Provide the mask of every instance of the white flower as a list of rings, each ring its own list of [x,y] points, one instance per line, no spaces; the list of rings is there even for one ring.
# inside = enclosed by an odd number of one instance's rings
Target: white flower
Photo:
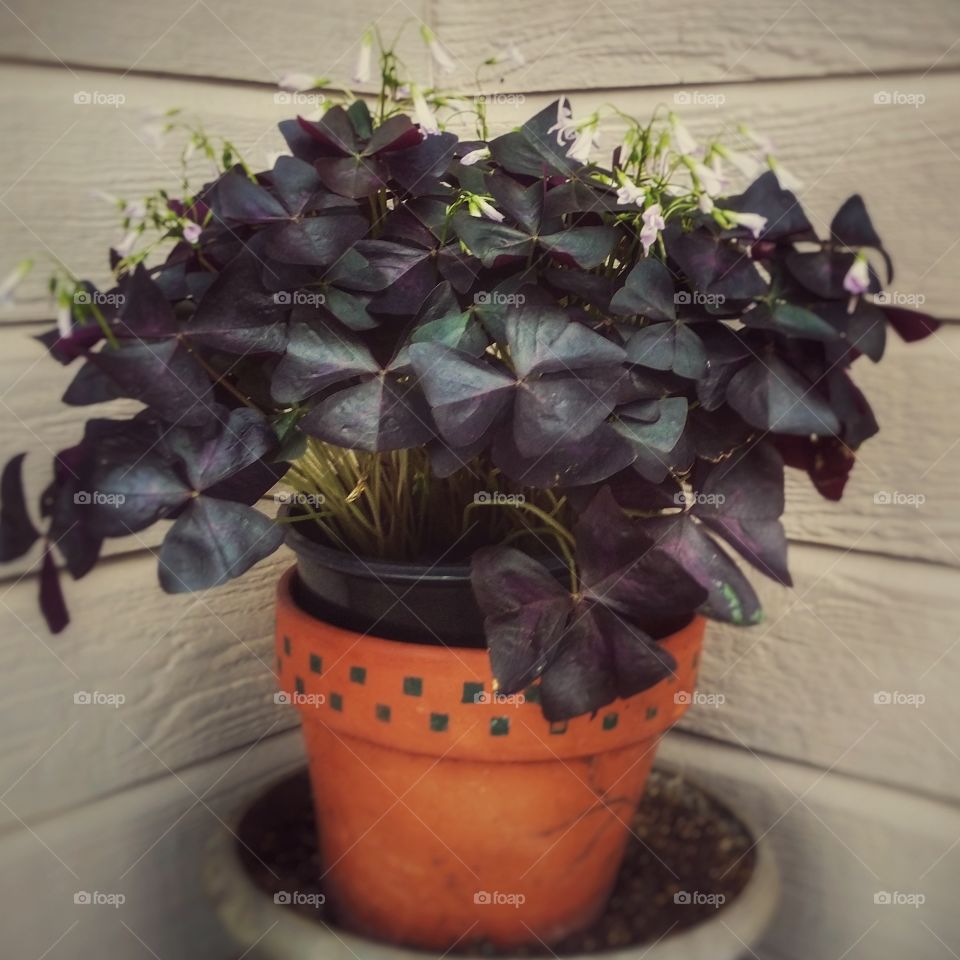
[[[0,305],[8,305],[13,302],[15,292],[32,268],[33,264],[32,260],[28,259],[24,259],[19,262],[9,274],[0,281]]]
[[[755,213],[730,211],[731,210],[723,210],[724,215],[735,224],[747,228],[750,232],[756,240],[767,224],[767,218]]]
[[[195,244],[199,239],[202,232],[202,227],[198,224],[192,221],[186,223],[183,228],[183,237],[188,243]]]
[[[617,169],[617,175],[620,185],[617,194],[617,201],[618,205],[624,205],[635,204],[639,207],[642,207],[646,195],[645,191],[629,178],[621,171]]]
[[[427,44],[429,51],[435,62],[445,73],[455,73],[456,67],[452,59],[445,49],[436,38],[429,26],[421,24],[421,34],[425,43]]]
[[[287,71],[280,74],[277,81],[278,89],[293,93],[310,90],[323,85],[323,79],[317,76],[301,72],[291,71]]]
[[[640,237],[645,257],[658,237],[659,233],[665,226],[665,221],[662,215],[660,203],[651,206],[642,215],[643,226],[641,230]]]
[[[353,78],[354,83],[365,83],[369,82],[371,74],[372,44],[372,32],[369,28],[363,35],[359,49],[357,62]]]
[[[572,111],[565,96],[560,96],[557,105],[557,119],[555,124],[548,129],[547,134],[557,132],[557,144],[562,146],[577,136],[577,128],[572,119]]]
[[[480,160],[490,156],[490,150],[487,148],[480,148],[469,152],[462,157],[460,161],[461,165],[470,166],[475,164]]]
[[[703,191],[711,196],[715,196],[723,192],[724,182],[722,178],[716,170],[712,169],[700,161],[688,161],[689,167],[696,177]]]
[[[701,212],[705,214],[711,214],[714,209],[714,201],[708,194],[704,193],[699,196],[698,201],[698,207]]]
[[[752,180],[757,174],[760,168],[760,163],[755,159],[747,154],[740,151],[733,150],[717,144],[714,149],[721,156],[739,170],[742,175]]]
[[[846,291],[855,296],[865,293],[869,290],[870,284],[869,266],[865,256],[858,253],[843,280],[843,286]]]
[[[69,301],[60,300],[57,307],[56,320],[59,335],[61,339],[69,339],[72,335],[72,310]]]
[[[566,153],[567,157],[582,163],[588,163],[592,148],[599,145],[599,137],[597,131],[597,122],[595,118],[576,130],[573,142],[569,147]]]
[[[787,170],[772,157],[768,157],[768,164],[776,177],[781,189],[795,192],[801,189],[804,183]]]
[[[482,216],[499,223],[505,219],[504,214],[497,210],[484,198],[477,195],[472,195],[468,203],[468,208],[471,214],[476,217]]]
[[[417,85],[411,85],[411,92],[416,120],[424,137],[441,133],[439,124],[435,114],[429,105],[423,93]]]
[[[670,114],[669,118],[671,127],[671,141],[676,152],[682,155],[689,155],[695,152],[698,148],[696,141],[687,129],[677,118],[674,114]]]

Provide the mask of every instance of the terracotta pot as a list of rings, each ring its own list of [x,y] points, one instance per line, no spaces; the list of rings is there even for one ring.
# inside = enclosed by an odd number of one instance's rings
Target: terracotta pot
[[[701,618],[663,641],[678,663],[676,676],[639,695],[565,723],[549,724],[542,715],[532,687],[525,698],[492,697],[489,661],[485,650],[402,643],[341,629],[303,612],[290,594],[296,571],[291,569],[278,584],[277,647],[280,685],[301,712],[315,801],[325,886],[340,924],[358,932],[397,944],[444,951],[456,945],[485,939],[506,948],[538,939],[548,943],[592,922],[602,912],[624,853],[630,821],[643,791],[660,735],[684,713],[693,691],[704,626]]]

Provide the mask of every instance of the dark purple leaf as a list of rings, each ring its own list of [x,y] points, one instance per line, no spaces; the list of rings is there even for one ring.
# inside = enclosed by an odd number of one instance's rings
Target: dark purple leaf
[[[37,539],[39,535],[32,522],[27,508],[23,483],[23,462],[26,454],[18,454],[10,459],[5,466],[0,481],[0,562],[8,562],[25,554]]]
[[[481,547],[474,552],[471,563],[471,580],[478,605],[485,616],[484,624],[493,673],[498,685],[498,692],[509,695],[525,688],[542,673],[554,655],[570,611],[570,595],[544,566],[521,551],[507,547]]]
[[[616,234],[612,227],[604,226],[569,227],[561,232],[539,237],[537,242],[557,260],[566,266],[578,266],[584,269],[592,269],[604,263],[612,252],[616,241]]]
[[[266,251],[269,256],[283,263],[326,266],[333,264],[338,260],[365,235],[368,229],[367,220],[358,214],[342,212],[335,214],[325,214],[285,225],[270,236],[267,242]]]
[[[289,219],[290,214],[279,201],[264,188],[252,182],[248,176],[242,172],[234,170],[224,174],[217,184],[213,197],[213,205],[214,213],[227,223],[240,224],[262,224]]]
[[[342,196],[353,199],[364,198],[386,186],[387,172],[385,165],[376,157],[350,156],[348,157],[324,157],[315,161],[315,167],[325,186],[330,190]]]
[[[818,296],[826,299],[845,300],[849,299],[849,293],[843,288],[843,281],[854,261],[856,254],[823,250],[817,252],[803,253],[795,251],[788,253],[785,260],[786,266],[799,283]],[[869,270],[870,283],[869,292],[876,293],[880,291],[880,283],[871,266]]]
[[[625,356],[623,349],[582,324],[572,321],[567,313],[559,308],[525,304],[509,311],[506,316],[505,333],[514,367],[519,377],[621,364]]]
[[[160,288],[150,277],[143,264],[138,264],[133,274],[128,276],[121,286],[122,302],[119,319],[114,328],[116,335],[122,338],[164,339],[176,335],[178,328],[173,308]]]
[[[753,624],[762,620],[762,610],[752,587],[733,562],[693,519],[686,515],[649,521],[656,541],[656,552],[672,560],[707,593],[707,598],[700,608],[705,615],[715,619],[740,625]]]
[[[743,194],[725,199],[723,203],[724,208],[739,212],[756,213],[766,218],[767,222],[759,236],[761,240],[782,240],[787,238],[814,237],[813,228],[794,194],[781,188],[774,171],[767,171],[757,178]],[[750,232],[741,227],[737,231],[742,237],[748,237]]]
[[[69,624],[70,620],[61,588],[58,570],[51,550],[47,549],[44,553],[39,581],[39,597],[40,607],[50,632],[56,634],[62,631]]]
[[[611,309],[615,314],[622,316],[642,316],[655,321],[673,321],[676,316],[676,293],[674,283],[669,271],[659,260],[649,257],[638,262],[629,273],[623,286],[615,295],[610,303]]]
[[[154,342],[128,342],[117,348],[105,347],[99,353],[91,355],[91,361],[113,379],[122,395],[142,402],[164,420],[190,425],[196,425],[208,421],[215,412],[211,383],[203,369],[187,348],[176,340]]]
[[[526,458],[517,449],[512,430],[504,429],[499,432],[493,447],[494,462],[511,479],[521,484],[545,488],[587,485],[603,481],[631,464],[636,456],[629,444],[604,423],[591,435],[579,441],[559,444],[545,454]]]
[[[331,385],[357,376],[377,374],[380,368],[365,345],[352,335],[338,331],[324,323],[312,323],[302,318],[303,313],[298,313],[290,327],[289,340],[284,355],[273,374],[271,390],[275,401],[284,404],[293,403],[317,393]]]
[[[827,342],[839,339],[841,334],[833,325],[811,310],[779,299],[771,307],[761,302],[741,315],[743,322],[747,327],[771,330],[789,336]]]
[[[656,401],[645,401],[618,408],[616,420],[612,424],[614,430],[629,443],[634,452],[634,469],[650,482],[658,483],[664,480],[673,465],[671,454],[681,437],[686,421],[688,404],[684,397],[671,397]]]
[[[468,446],[481,438],[512,401],[516,384],[514,380],[488,363],[438,343],[415,343],[410,346],[409,355],[433,413],[433,417],[441,434],[447,442],[455,447]]]
[[[883,306],[881,308],[887,319],[902,339],[908,343],[914,342],[925,338],[935,333],[941,324],[931,316],[907,309],[897,307]]]
[[[403,383],[389,375],[372,378],[327,397],[301,420],[301,429],[306,433],[338,446],[375,452],[403,449],[423,445],[433,436],[430,411],[413,382]]]
[[[450,165],[458,140],[454,134],[444,132],[438,135],[429,136],[416,145],[387,154],[386,159],[390,175],[406,191],[416,196],[433,187],[436,179],[444,174]]]
[[[283,528],[256,510],[239,503],[201,497],[193,500],[165,536],[159,555],[159,577],[162,588],[169,593],[187,592],[215,587],[241,575],[257,562],[276,550],[284,541]]]
[[[525,261],[530,256],[534,243],[531,236],[515,228],[502,224],[460,213],[453,218],[453,226],[457,234],[472,252],[488,268],[499,267]]]
[[[749,424],[760,429],[786,434],[803,435],[835,435],[840,427],[836,416],[823,398],[811,384],[775,354],[770,353],[762,359],[754,360],[733,376],[727,390],[727,401]]]
[[[684,378],[698,380],[706,373],[707,353],[701,340],[687,324],[678,321],[671,323],[656,323],[639,330],[632,335],[626,346],[627,359],[632,363],[658,370],[669,370]]]
[[[704,293],[734,301],[755,299],[766,295],[768,286],[747,253],[739,249],[734,242],[717,236],[708,230],[701,229],[688,233],[683,233],[678,230],[667,230],[667,249],[669,254],[695,288]]]
[[[286,343],[285,315],[289,310],[289,295],[268,292],[261,286],[257,268],[258,264],[253,255],[247,254],[236,259],[222,270],[204,296],[185,331],[191,339],[226,352],[244,354],[283,353]]]

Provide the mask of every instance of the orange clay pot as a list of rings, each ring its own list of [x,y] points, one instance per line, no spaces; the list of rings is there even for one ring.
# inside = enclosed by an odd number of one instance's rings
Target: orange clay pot
[[[704,626],[701,617],[663,642],[678,662],[677,675],[636,696],[561,724],[546,722],[532,687],[524,698],[493,698],[487,651],[405,643],[363,635],[326,624],[301,611],[291,598],[292,570],[279,583],[276,634],[280,684],[301,711],[318,824],[324,889],[338,922],[354,931],[397,944],[441,951],[485,939],[504,949],[539,940],[549,944],[590,923],[602,912],[616,876],[660,736],[683,714],[693,691]]]

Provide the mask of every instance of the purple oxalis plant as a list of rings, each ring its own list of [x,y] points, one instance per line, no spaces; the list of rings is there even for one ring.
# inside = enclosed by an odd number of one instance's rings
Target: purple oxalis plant
[[[576,716],[667,677],[675,664],[659,640],[698,613],[723,621],[751,625],[762,617],[755,592],[728,550],[769,578],[790,585],[783,526],[784,465],[805,470],[823,496],[839,500],[859,447],[878,427],[849,370],[861,356],[880,361],[889,326],[909,342],[933,332],[935,320],[873,301],[882,285],[865,252],[893,268],[859,195],[846,200],[821,238],[780,174],[768,169],[735,192],[725,188],[722,163],[738,157],[717,145],[695,160],[689,135],[672,117],[664,132],[637,124],[606,167],[590,161],[596,119],[577,124],[563,99],[502,136],[466,141],[423,120],[423,95],[417,94],[418,122],[382,107],[376,118],[362,101],[280,124],[291,154],[258,174],[234,163],[193,197],[167,203],[183,228],[168,257],[152,267],[113,255],[117,286],[104,292],[85,282],[55,329],[39,338],[57,363],[77,367],[62,402],[81,407],[125,397],[143,405],[132,419],[91,419],[79,444],[58,453],[39,507],[46,531],[38,533],[24,501],[21,454],[9,461],[1,479],[0,560],[15,560],[42,538],[41,604],[51,631],[68,623],[58,571],[80,580],[95,566],[106,538],[135,535],[160,520],[172,521],[159,552],[160,586],[172,593],[210,588],[242,574],[281,545],[284,529],[254,506],[298,458],[305,437],[370,454],[425,447],[439,481],[481,462],[521,490],[549,490],[566,500],[574,520],[562,533],[571,579],[559,577],[552,558],[494,542],[472,551],[473,582],[500,691],[509,694],[540,680],[544,713],[553,720]]]

